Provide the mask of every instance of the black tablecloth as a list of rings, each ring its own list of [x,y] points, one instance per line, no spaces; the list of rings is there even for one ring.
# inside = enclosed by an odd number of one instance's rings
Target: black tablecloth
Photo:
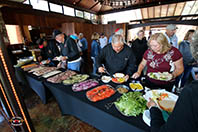
[[[36,92],[36,93],[40,98],[43,104],[46,104],[47,102],[47,95],[50,95],[49,92],[48,88],[47,90],[46,88],[43,84],[43,82],[45,79],[41,77],[39,77],[30,73],[23,71],[24,70],[18,67],[16,68],[15,69],[15,73],[18,81],[22,83],[24,85],[28,87],[29,87]]]
[[[146,125],[142,119],[142,114],[136,117],[127,117],[123,115],[116,109],[114,105],[109,109],[106,109],[105,104],[115,101],[117,98],[121,96],[119,93],[114,94],[113,96],[107,99],[100,101],[96,102],[92,102],[87,99],[86,96],[86,91],[77,92],[73,92],[71,86],[66,86],[62,84],[55,84],[48,82],[45,81],[44,83],[49,89],[56,99],[63,115],[65,114],[69,114],[73,115],[90,124],[94,126],[103,132],[137,132],[150,131],[149,127]]]

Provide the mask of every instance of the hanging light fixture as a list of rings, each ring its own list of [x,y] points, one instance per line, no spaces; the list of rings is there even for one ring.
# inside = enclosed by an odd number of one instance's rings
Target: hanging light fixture
[[[102,4],[100,5],[104,5],[111,6],[113,8],[124,8],[128,6],[130,6],[136,4],[136,0],[95,0],[95,2],[99,2]]]

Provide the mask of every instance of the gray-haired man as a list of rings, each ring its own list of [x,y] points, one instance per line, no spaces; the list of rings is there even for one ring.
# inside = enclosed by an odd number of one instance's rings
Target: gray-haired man
[[[104,47],[100,53],[96,60],[96,63],[98,68],[98,72],[102,73],[105,72],[106,69],[111,75],[118,72],[126,74],[127,76],[128,77],[134,73],[135,69],[135,64],[136,60],[134,55],[130,48],[126,45],[124,44],[124,40],[122,36],[123,35],[115,34],[112,39],[112,43]],[[103,66],[104,63],[104,68]]]

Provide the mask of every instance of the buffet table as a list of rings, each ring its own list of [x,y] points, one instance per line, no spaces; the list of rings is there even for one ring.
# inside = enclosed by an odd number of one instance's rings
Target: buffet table
[[[113,102],[117,100],[117,99],[122,95],[117,92],[112,96],[109,98],[96,102],[91,102],[86,96],[86,92],[87,90],[79,92],[74,92],[72,89],[72,85],[65,85],[62,83],[52,83],[47,81],[47,79],[37,76],[31,73],[25,72],[23,70],[19,69],[18,70],[24,74],[27,81],[29,85],[37,94],[45,105],[46,101],[47,103],[47,92],[52,93],[56,100],[62,113],[62,115],[69,114],[75,116],[81,120],[86,122],[91,125],[97,128],[103,132],[122,132],[120,131],[127,132],[145,132],[150,131],[150,129],[144,122],[142,118],[142,114],[136,117],[133,116],[129,117],[123,115],[118,111],[114,105],[113,105],[109,108],[106,107],[106,105]],[[94,76],[89,77],[98,80],[100,85],[105,84],[100,80],[101,79]],[[117,84],[110,82],[109,84],[115,88]],[[128,85],[129,81],[124,84]]]
[[[19,67],[16,67],[15,69],[15,73],[17,80],[21,83],[27,88],[29,88],[29,86],[32,90],[36,91],[35,92],[40,98],[43,104],[46,104],[47,102],[47,98],[49,94],[50,96],[49,92],[48,88],[47,90],[46,88],[43,84],[44,79],[45,80],[44,78],[40,78],[30,73],[23,71],[23,69]]]
[[[43,85],[43,79],[37,77],[31,74],[26,73],[25,75],[29,85],[36,93],[40,98],[43,104],[46,104],[47,102],[47,93],[50,93],[46,91],[49,89],[46,89],[45,85]]]
[[[150,131],[150,129],[144,122],[142,118],[142,114],[136,117],[127,117],[123,115],[116,109],[114,105],[108,109],[104,106],[108,103],[110,103],[114,101],[122,95],[117,92],[111,97],[101,101],[96,102],[92,102],[87,99],[86,95],[86,91],[77,92],[73,92],[72,89],[71,84],[70,86],[66,86],[62,84],[56,84],[45,81],[44,84],[51,92],[57,101],[59,105],[61,111],[63,115],[68,114],[69,114],[73,115],[77,117],[81,120],[86,122],[91,125],[94,126],[103,132],[138,132]],[[112,83],[110,85],[114,86],[116,85]]]

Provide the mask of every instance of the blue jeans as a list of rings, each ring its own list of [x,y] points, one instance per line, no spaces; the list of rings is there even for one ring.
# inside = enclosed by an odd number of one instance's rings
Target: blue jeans
[[[95,75],[97,71],[96,62],[96,58],[95,57],[91,57],[91,58],[93,61],[93,74]]]
[[[181,84],[180,87],[184,87],[184,86],[188,79],[192,69],[192,66],[186,65],[184,65],[184,71],[177,79],[177,85],[180,85],[179,84],[180,79],[181,80]],[[178,86],[176,86],[178,87],[180,86]]]
[[[79,71],[80,73],[81,60],[77,62],[69,63],[67,65],[68,69],[76,71]]]

